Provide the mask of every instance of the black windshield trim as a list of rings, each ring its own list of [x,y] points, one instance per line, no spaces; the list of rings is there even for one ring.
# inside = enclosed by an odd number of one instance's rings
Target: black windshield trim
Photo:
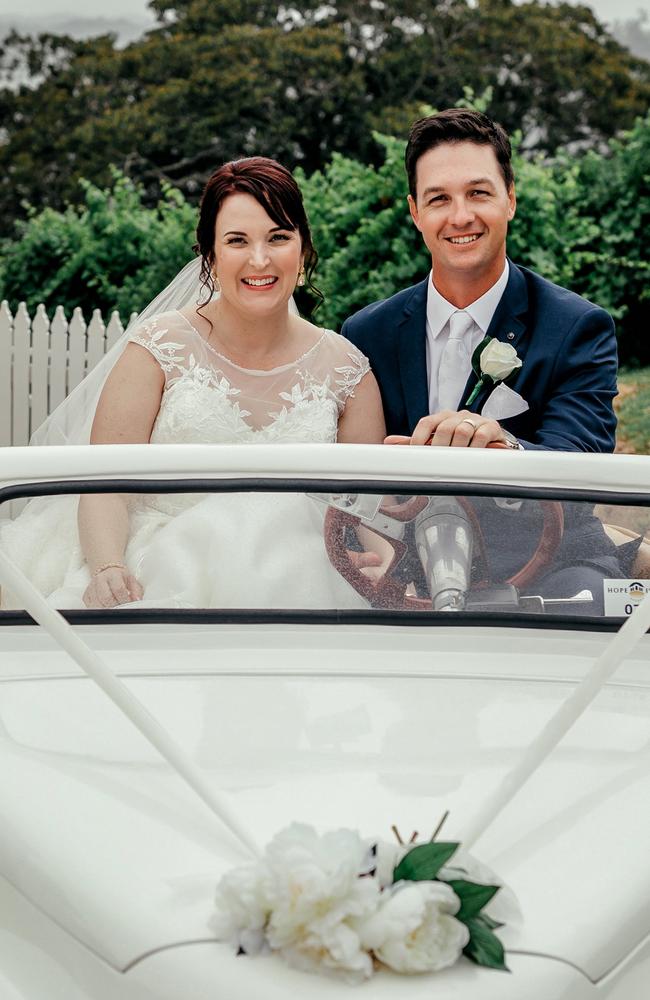
[[[566,501],[581,501],[626,506],[650,506],[650,493],[623,493],[605,490],[588,490],[571,488],[534,486],[527,487],[499,484],[480,484],[455,482],[383,480],[327,479],[320,478],[276,479],[269,477],[208,479],[119,479],[47,481],[0,489],[0,503],[39,496],[72,495],[83,493],[180,493],[203,492],[247,492],[336,493],[345,492],[366,494],[397,493],[404,495],[456,495]]]
[[[0,503],[39,496],[121,492],[148,493],[241,492],[399,493],[403,495],[454,495],[582,501],[623,506],[650,506],[650,495],[549,487],[517,487],[494,484],[468,484],[456,482],[419,482],[391,480],[319,479],[276,479],[268,477],[220,479],[120,479],[48,481],[0,489]],[[432,626],[430,625],[555,628],[583,631],[615,632],[626,619],[589,616],[548,615],[525,613],[458,613],[367,610],[256,610],[182,609],[156,609],[63,611],[64,617],[73,625],[122,624],[287,624]],[[0,611],[0,626],[35,624],[26,611]]]
[[[234,625],[359,625],[416,627],[449,626],[467,626],[550,629],[575,631],[616,632],[626,619],[552,614],[474,612],[468,613],[353,610],[346,611],[328,610],[284,610],[280,611],[236,609],[221,610],[211,609],[135,609],[62,610],[61,614],[72,625],[169,624]],[[31,626],[36,623],[26,611],[0,611],[0,626]]]

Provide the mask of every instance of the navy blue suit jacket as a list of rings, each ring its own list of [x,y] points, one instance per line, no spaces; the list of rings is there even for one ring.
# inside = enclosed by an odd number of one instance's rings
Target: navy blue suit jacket
[[[611,401],[616,394],[617,353],[614,324],[608,313],[579,296],[548,281],[532,271],[510,262],[509,279],[487,334],[513,346],[524,364],[508,385],[528,402],[529,411],[499,422],[528,448],[573,451],[610,452],[614,449],[615,418]],[[429,413],[426,362],[426,327],[427,279],[382,301],[367,306],[344,322],[341,332],[367,356],[380,386],[388,434],[411,434],[419,419]],[[478,380],[472,373],[461,400],[466,399]],[[477,398],[471,409],[479,413],[490,391]]]

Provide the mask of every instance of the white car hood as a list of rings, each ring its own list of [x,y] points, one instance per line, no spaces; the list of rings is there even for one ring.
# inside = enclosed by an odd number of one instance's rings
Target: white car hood
[[[405,834],[429,835],[446,809],[451,810],[444,839],[459,839],[477,808],[611,637],[537,630],[268,626],[132,627],[85,629],[84,633],[222,791],[261,845],[291,820],[309,821],[322,831],[347,825],[367,836],[388,837],[393,823]],[[246,853],[105,697],[37,629],[3,629],[0,638],[0,798],[2,805],[0,871],[59,924],[118,969],[126,969],[144,955],[175,944],[212,938],[209,923],[215,886],[222,872],[247,860]],[[647,638],[576,727],[476,845],[473,853],[501,876],[518,898],[523,918],[501,932],[508,949],[557,957],[598,980],[638,943],[650,929],[648,822],[650,815],[650,759],[647,722],[650,699]]]

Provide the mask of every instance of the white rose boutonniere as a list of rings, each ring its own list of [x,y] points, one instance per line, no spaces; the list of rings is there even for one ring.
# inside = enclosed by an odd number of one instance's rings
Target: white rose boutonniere
[[[493,338],[486,337],[477,347],[472,358],[472,366],[479,380],[463,406],[468,406],[472,404],[483,389],[488,385],[495,386],[505,381],[522,367],[522,361],[518,356],[515,349],[510,345]]]

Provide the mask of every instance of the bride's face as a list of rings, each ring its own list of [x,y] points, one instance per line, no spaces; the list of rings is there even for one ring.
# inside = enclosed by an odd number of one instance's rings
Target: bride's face
[[[217,216],[215,228],[215,257],[214,270],[220,283],[222,296],[232,305],[248,314],[267,314],[285,306],[294,291],[302,261],[302,246],[299,231],[279,228],[253,196],[236,192],[225,199]]]

